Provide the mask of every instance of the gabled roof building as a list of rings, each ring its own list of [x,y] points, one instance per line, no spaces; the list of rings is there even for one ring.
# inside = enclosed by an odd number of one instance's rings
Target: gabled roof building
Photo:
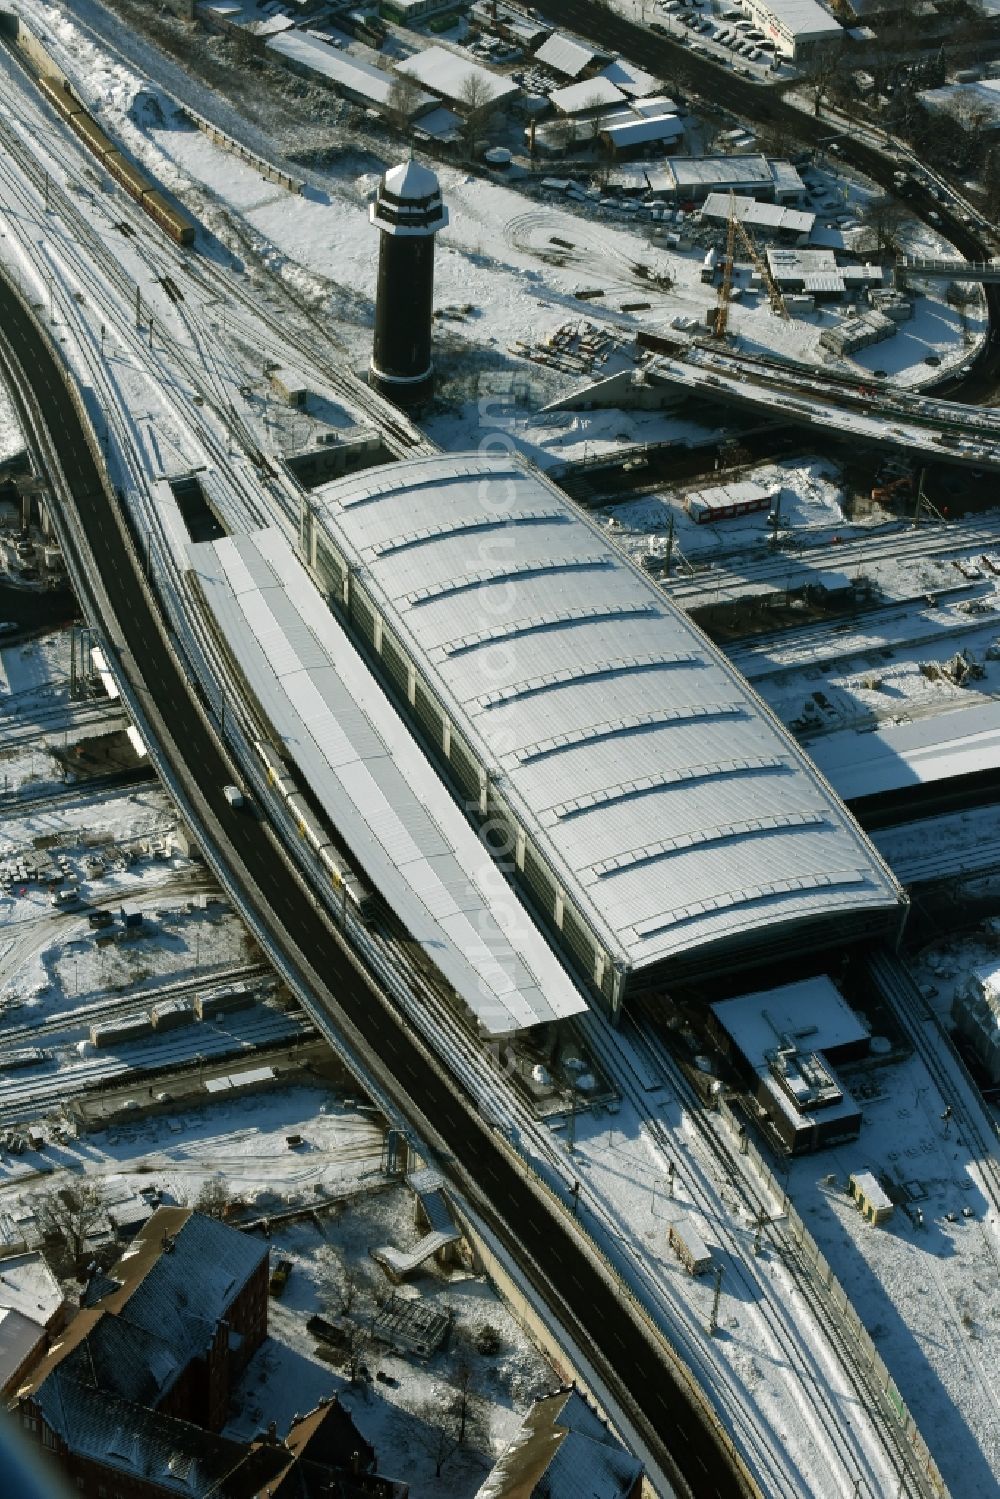
[[[520,1429],[477,1494],[476,1499],[584,1499],[639,1499],[644,1472],[642,1463],[624,1449],[597,1414],[576,1389],[563,1389],[536,1402]]]
[[[92,1276],[81,1299],[81,1309],[18,1388],[12,1407],[23,1431],[68,1476],[81,1499],[173,1499],[407,1499],[408,1485],[378,1474],[375,1452],[336,1400],[325,1401],[307,1416],[296,1419],[283,1441],[274,1428],[249,1443],[217,1434],[228,1417],[232,1385],[267,1333],[268,1248],[252,1237],[186,1208],[159,1208],[109,1273]]]

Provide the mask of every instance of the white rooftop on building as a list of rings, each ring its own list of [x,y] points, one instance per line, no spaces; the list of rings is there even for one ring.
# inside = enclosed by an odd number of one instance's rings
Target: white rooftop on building
[[[584,1011],[585,1001],[344,632],[280,531],[270,530],[188,546],[189,558],[217,627],[286,756],[315,795],[365,877],[378,889],[435,965],[489,1033],[502,1034]]]
[[[399,101],[393,90],[393,75],[345,51],[331,47],[318,37],[296,30],[278,35],[266,43],[268,49],[299,68],[319,74],[348,94],[377,108],[392,108]],[[417,90],[407,104],[407,113],[410,117],[439,102],[434,95]]]
[[[796,41],[836,37],[842,33],[843,28],[833,15],[815,0],[748,0],[747,10],[755,16],[769,16],[779,23],[786,33]]]
[[[384,180],[384,189],[399,199],[413,201],[422,201],[439,194],[440,190],[438,178],[434,172],[412,158],[386,172]]]
[[[769,990],[757,991],[711,1005],[712,1012],[752,1067],[763,1067],[772,1051],[784,1044],[796,1044],[802,1051],[823,1052],[866,1041],[869,1031],[826,975],[819,975]]]
[[[396,72],[414,79],[438,95],[464,108],[470,108],[473,92],[478,107],[507,100],[519,93],[519,87],[514,81],[444,47],[431,46],[396,64]],[[385,75],[391,82],[391,73]]]
[[[569,78],[576,78],[589,66],[602,56],[594,47],[557,32],[549,36],[535,54],[535,61]]]
[[[619,964],[633,969],[705,947],[805,922],[898,908],[902,893],[874,849],[796,744],[717,649],[552,483],[518,459],[473,455],[436,455],[348,476],[312,492],[310,510],[352,567],[370,598],[588,925]]]

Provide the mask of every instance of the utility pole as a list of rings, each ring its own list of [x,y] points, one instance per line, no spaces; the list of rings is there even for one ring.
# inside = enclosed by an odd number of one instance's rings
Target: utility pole
[[[100,326],[101,350],[101,358],[104,359],[105,353],[106,325],[102,322]]]
[[[575,1180],[570,1190],[570,1195],[572,1199],[573,1207],[573,1216],[576,1217],[578,1213],[581,1184],[579,1180]]]
[[[672,1200],[674,1196],[675,1168],[673,1160],[668,1160],[668,1172],[667,1181],[668,1197]]]
[[[577,1093],[575,1083],[571,1088],[571,1105],[567,1129],[567,1146],[569,1154],[574,1154],[576,1139],[576,1115]]]
[[[762,1230],[764,1225],[767,1220],[765,1215],[762,1210],[757,1216],[753,1246],[753,1252],[755,1256],[759,1256],[761,1249]]]
[[[50,183],[49,174],[45,170],[44,177],[44,205],[46,214],[51,211],[50,204],[50,196],[49,191]]]
[[[141,312],[142,308],[141,297],[141,288],[137,285],[136,290],[135,323],[137,329],[141,328]]]
[[[925,505],[924,486],[924,480],[926,471],[923,467],[919,472],[913,524],[914,528],[919,526],[923,509]]]
[[[717,1330],[718,1320],[718,1314],[721,1296],[722,1264],[718,1263],[715,1269],[715,1286],[712,1306],[709,1319],[708,1328],[709,1335],[713,1337]]]

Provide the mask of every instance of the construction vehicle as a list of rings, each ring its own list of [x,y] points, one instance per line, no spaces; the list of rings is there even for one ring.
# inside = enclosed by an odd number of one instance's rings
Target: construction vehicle
[[[913,486],[912,476],[903,475],[882,485],[874,486],[871,491],[871,501],[883,503],[890,500],[895,495],[900,492],[908,494],[912,492]]]

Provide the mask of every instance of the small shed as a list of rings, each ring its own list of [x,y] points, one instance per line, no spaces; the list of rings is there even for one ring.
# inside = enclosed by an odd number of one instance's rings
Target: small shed
[[[849,1181],[849,1191],[864,1217],[873,1224],[879,1225],[889,1220],[894,1212],[894,1205],[872,1172],[865,1171],[851,1174]]]

